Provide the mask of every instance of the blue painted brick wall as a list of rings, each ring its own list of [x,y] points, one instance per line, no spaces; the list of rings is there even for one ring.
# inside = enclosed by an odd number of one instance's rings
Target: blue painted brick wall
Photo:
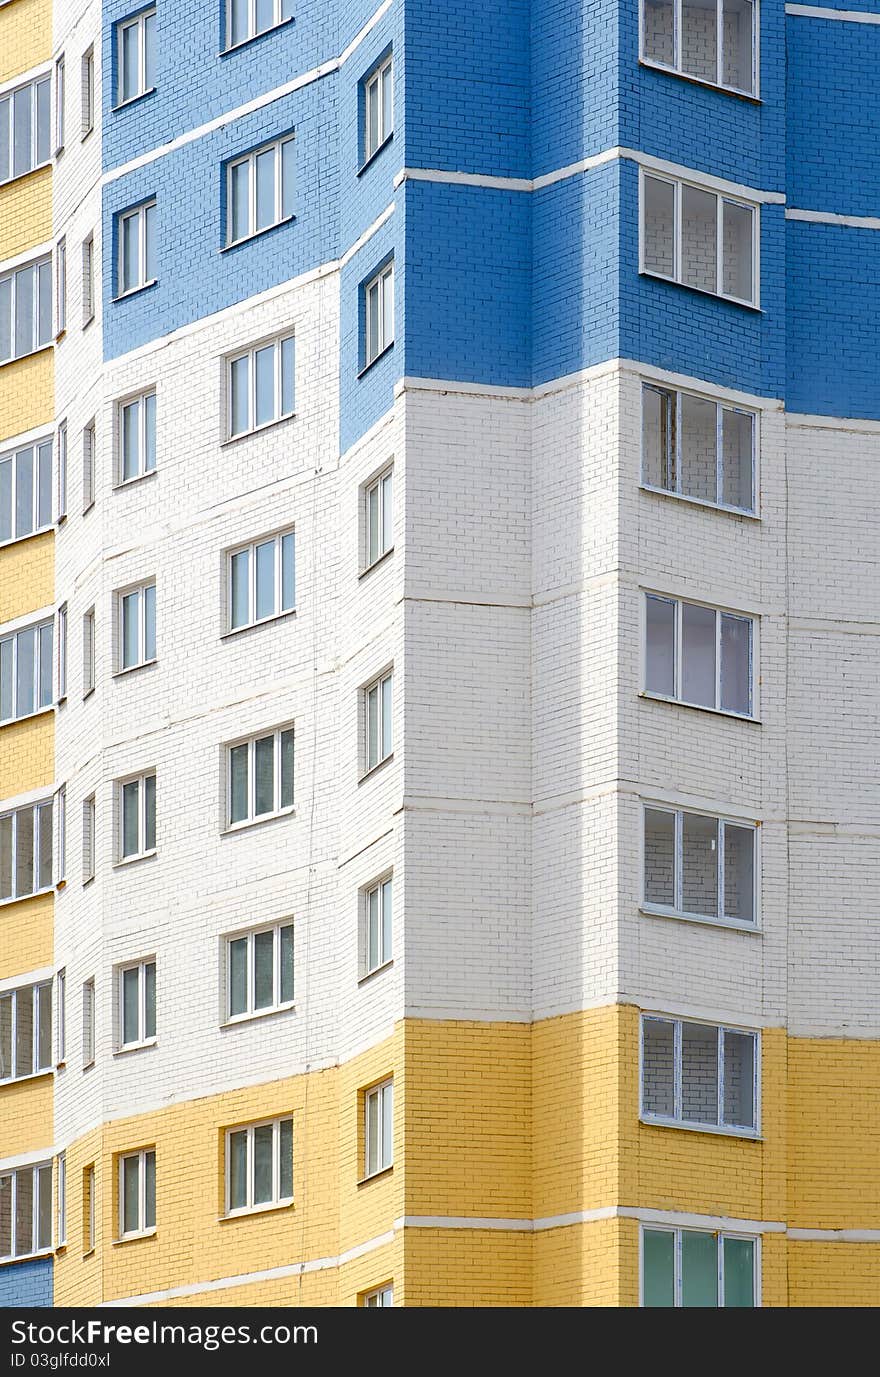
[[[50,1307],[53,1302],[53,1260],[49,1258],[39,1258],[34,1260],[11,1264],[0,1267],[0,1308],[25,1308]]]

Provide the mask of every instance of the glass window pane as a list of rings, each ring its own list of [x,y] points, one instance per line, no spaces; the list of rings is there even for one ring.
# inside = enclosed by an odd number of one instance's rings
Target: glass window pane
[[[275,22],[275,0],[255,0],[256,12],[256,32],[262,32],[273,26]]]
[[[752,624],[749,619],[722,613],[721,618],[721,708],[745,714],[751,713],[751,658]]]
[[[17,991],[15,999],[15,1020],[16,1024],[15,1047],[15,1074],[20,1077],[30,1075],[34,1069],[34,1032],[33,1009],[33,990],[28,989]]]
[[[643,1289],[643,1305],[647,1308],[673,1308],[675,1301],[674,1271],[675,1237],[674,1232],[644,1229],[643,1234],[642,1265]]]
[[[380,551],[380,488],[377,482],[367,492],[367,541],[368,563],[372,563],[378,558]]]
[[[754,1079],[755,1038],[753,1034],[724,1030],[724,1098],[723,1109],[724,1123],[733,1126],[755,1127]]]
[[[228,1140],[229,1162],[229,1209],[235,1209],[247,1207],[247,1135],[245,1131],[230,1133]]]
[[[722,427],[723,464],[722,487],[722,502],[746,511],[754,511],[754,415],[724,408]]]
[[[642,481],[647,485],[669,491],[676,491],[673,421],[675,410],[674,394],[656,388],[644,386],[642,390]]]
[[[139,215],[135,213],[122,218],[120,228],[122,238],[121,261],[122,268],[120,289],[123,293],[132,289],[140,283],[139,240]]]
[[[683,1023],[681,1036],[682,1054],[682,1101],[681,1116],[685,1121],[712,1124],[718,1123],[718,1029],[699,1024]]]
[[[646,271],[670,277],[675,275],[674,230],[675,212],[675,188],[672,184],[647,175],[644,179],[644,207],[643,214],[644,236],[644,266]]]
[[[34,809],[25,808],[17,811],[15,816],[16,824],[15,860],[16,864],[16,878],[15,889],[17,895],[30,895],[34,890]]]
[[[280,999],[282,1003],[291,1001],[294,996],[294,930],[292,925],[286,925],[280,929]]]
[[[293,1195],[293,1152],[292,1119],[281,1120],[279,1127],[280,1179],[280,1199],[290,1199]]]
[[[388,345],[394,340],[394,282],[393,268],[383,273],[382,284],[383,293],[382,314],[382,348]]]
[[[280,767],[281,773],[281,790],[279,806],[283,808],[292,806],[294,801],[294,733],[291,728],[282,732],[280,741],[281,757]]]
[[[672,67],[675,59],[674,46],[674,0],[645,0],[643,11],[644,22],[642,48],[645,58]]]
[[[51,887],[52,881],[53,857],[53,811],[51,803],[40,807],[37,811],[39,819],[38,827],[39,845],[39,859],[38,888],[43,889]]]
[[[11,102],[8,96],[0,100],[0,182],[8,180],[11,173],[9,151],[10,113]]]
[[[272,1202],[273,1197],[272,1173],[273,1163],[273,1128],[271,1124],[257,1127],[253,1130],[254,1181],[253,1204]]]
[[[120,32],[121,40],[120,70],[121,80],[121,90],[120,97],[122,101],[129,100],[139,92],[139,58],[138,25],[134,23],[123,26]]]
[[[672,697],[675,693],[675,643],[676,605],[672,601],[653,596],[646,596],[646,673],[645,686],[647,691]]]
[[[381,954],[381,960],[386,961],[390,959],[392,951],[392,879],[387,879],[381,886],[382,927]]]
[[[38,165],[48,161],[50,154],[50,78],[45,78],[36,84],[36,161]]]
[[[366,768],[370,769],[378,762],[379,756],[379,693],[378,686],[374,686],[366,692]]]
[[[273,812],[275,807],[274,769],[275,757],[275,741],[273,735],[256,740],[254,744],[255,760],[255,816]]]
[[[272,616],[276,612],[275,599],[275,563],[276,543],[274,539],[257,545],[255,552],[256,562],[256,619]]]
[[[49,623],[39,628],[39,693],[38,706],[43,707],[47,706],[52,702],[53,696],[53,624]]]
[[[690,813],[684,813],[683,818],[683,849],[682,904],[685,912],[714,917],[718,917],[718,819]]]
[[[681,70],[700,79],[713,82],[717,81],[717,27],[716,0],[682,0],[681,12],[680,63]]]
[[[5,361],[12,357],[13,330],[12,325],[12,276],[0,281],[0,361]]]
[[[681,697],[685,702],[708,707],[716,707],[716,614],[714,609],[686,603],[682,607],[682,676]]]
[[[0,643],[0,720],[5,721],[11,719],[13,715],[13,647],[15,638],[11,637]]]
[[[132,781],[123,786],[122,795],[123,830],[122,847],[122,856],[135,855],[139,849],[139,821],[138,817],[139,787],[139,781]]]
[[[145,849],[149,851],[155,848],[156,842],[156,778],[153,774],[145,777],[143,782],[145,798]]]
[[[143,29],[145,85],[145,89],[150,90],[155,86],[155,58],[156,44],[155,35],[156,17],[153,13],[145,16]]]
[[[144,1157],[143,1169],[145,1174],[144,1193],[144,1215],[143,1224],[144,1228],[155,1228],[156,1216],[156,1185],[155,1152],[147,1152]]]
[[[651,808],[644,812],[644,890],[646,903],[672,907],[675,903],[675,813]]]
[[[139,472],[139,425],[140,403],[134,402],[123,406],[122,411],[121,437],[122,445],[122,479],[126,480],[137,476]]]
[[[375,152],[379,142],[379,125],[380,107],[378,85],[378,79],[374,77],[367,82],[365,90],[365,118],[366,138],[365,155],[368,159]]]
[[[713,503],[717,502],[717,408],[715,403],[686,394],[681,394],[680,403],[680,491],[688,496]]]
[[[286,416],[293,414],[295,402],[295,341],[293,337],[289,337],[281,342],[281,363],[282,383],[281,414]]]
[[[129,668],[139,663],[139,616],[140,592],[133,592],[122,597],[122,669]]]
[[[248,1007],[247,988],[247,954],[248,942],[245,937],[230,942],[228,946],[229,970],[229,1015],[234,1016],[245,1013]]]
[[[233,165],[230,169],[229,186],[230,205],[229,210],[229,240],[233,242],[250,234],[249,211],[249,163],[245,161]]]
[[[249,620],[249,566],[250,552],[246,550],[237,553],[231,557],[231,605],[230,624],[233,629],[247,624]]]
[[[42,1069],[50,1067],[52,1062],[52,993],[50,985],[46,984],[37,988],[36,992],[37,1004],[37,1028],[36,1069]]]
[[[122,1181],[123,1197],[123,1215],[122,1228],[124,1233],[135,1232],[139,1227],[139,1197],[140,1175],[140,1159],[136,1156],[130,1156],[123,1159]]]
[[[390,1166],[393,1161],[393,1086],[388,1085],[381,1091],[382,1113],[382,1166]]]
[[[280,5],[280,16],[282,20],[290,19],[293,14],[293,0],[281,0]]]
[[[274,933],[270,931],[254,934],[254,1007],[258,1009],[270,1007],[275,1003],[273,974],[274,970]]]
[[[367,896],[367,970],[373,970],[380,962],[379,946],[380,932],[380,892],[378,887],[370,891]]]
[[[245,432],[250,428],[248,391],[249,377],[249,358],[245,357],[234,361],[230,368],[230,434],[235,435]]]
[[[295,151],[295,143],[293,139],[287,139],[281,146],[281,170],[282,182],[281,211],[282,217],[288,217],[294,215],[295,171],[294,155]]]
[[[272,148],[259,153],[255,159],[256,199],[256,230],[261,230],[275,223],[276,219],[276,199],[275,190],[276,150]]]
[[[52,1166],[44,1166],[36,1169],[37,1183],[37,1228],[36,1247],[40,1250],[49,1249],[52,1245]]]
[[[0,541],[7,541],[11,539],[13,534],[13,473],[14,457],[10,456],[0,462]]]
[[[51,525],[52,519],[52,446],[51,441],[38,446],[38,482],[37,525],[41,528]]]
[[[644,1112],[671,1118],[674,1114],[674,1025],[671,1021],[648,1018],[644,1018],[643,1024],[642,1077],[642,1103]]]
[[[40,347],[50,342],[52,335],[52,281],[51,266],[48,261],[39,265],[37,269],[37,331],[36,346]]]
[[[11,814],[0,817],[0,899],[10,898],[13,894],[13,848],[12,844],[13,830],[13,818]]]
[[[145,260],[143,267],[143,280],[148,283],[156,278],[156,205],[146,205],[142,211],[144,222]]]
[[[139,969],[135,967],[124,970],[122,974],[122,1040],[124,1044],[140,1041],[139,994]]]
[[[366,1175],[371,1174],[379,1169],[379,1097],[377,1092],[371,1092],[366,1098],[366,1123],[365,1127],[366,1149]]]
[[[368,287],[366,291],[366,363],[371,362],[377,355],[379,351],[380,325],[379,313],[380,309],[380,302],[379,283],[374,280]]]
[[[755,1302],[754,1269],[754,1258],[755,1246],[753,1240],[727,1237],[722,1240],[724,1287],[723,1304],[725,1308],[754,1308]]]
[[[392,729],[392,680],[390,676],[383,680],[381,685],[382,707],[382,757],[384,758],[390,754],[393,748]]]
[[[754,880],[754,853],[755,833],[753,829],[737,826],[731,823],[724,823],[724,916],[752,923],[755,917]]]
[[[144,417],[144,455],[143,466],[146,473],[154,470],[156,466],[156,394],[150,394],[143,398],[142,404]]]
[[[281,610],[291,610],[295,604],[295,553],[294,534],[283,536],[281,542]]]
[[[393,541],[392,519],[393,515],[393,476],[390,472],[381,481],[381,519],[382,523],[381,542],[381,548],[383,552],[391,548]]]
[[[0,995],[0,1080],[6,1080],[12,1077],[14,1073],[12,1038],[13,994]]]
[[[382,113],[381,124],[381,132],[383,140],[391,133],[393,125],[392,98],[393,89],[392,72],[392,67],[389,63],[383,70],[380,76]]]
[[[19,176],[29,171],[34,165],[32,150],[33,131],[32,126],[32,87],[28,86],[15,92],[13,98],[13,176]]]
[[[229,31],[226,42],[230,45],[243,41],[248,35],[248,0],[229,0]]]
[[[32,351],[35,346],[35,309],[34,298],[36,274],[32,267],[15,273],[15,355],[19,357]]]
[[[754,6],[751,0],[723,0],[723,64],[722,83],[750,93],[754,92],[753,34],[754,22]]]
[[[15,1255],[21,1255],[33,1251],[34,1238],[33,1234],[34,1172],[30,1169],[21,1169],[15,1173],[16,1180],[15,1187]]]
[[[753,232],[754,212],[748,207],[725,200],[723,212],[723,292],[745,302],[752,302],[754,298],[753,263]]]
[[[718,1276],[717,1237],[713,1234],[683,1229],[681,1236],[682,1278],[682,1308],[716,1308],[718,1304]]]
[[[151,1038],[155,1036],[156,1030],[156,966],[153,961],[144,966],[144,989],[145,1020],[143,1034],[145,1038]]]
[[[681,264],[680,280],[685,284],[713,293],[717,292],[717,250],[716,233],[717,197],[713,194],[684,184],[682,188],[682,225]]]
[[[154,584],[145,587],[143,591],[144,613],[144,658],[148,661],[155,659],[156,655],[156,589]]]
[[[270,345],[256,351],[255,357],[256,385],[255,426],[264,424],[274,419],[276,415],[275,388],[275,345]]]
[[[229,753],[230,769],[230,822],[235,823],[245,820],[248,815],[248,747],[246,743],[231,748]]]
[[[15,534],[19,537],[28,535],[33,530],[34,502],[34,491],[33,487],[34,477],[34,449],[28,448],[17,452],[15,459],[16,521]]]

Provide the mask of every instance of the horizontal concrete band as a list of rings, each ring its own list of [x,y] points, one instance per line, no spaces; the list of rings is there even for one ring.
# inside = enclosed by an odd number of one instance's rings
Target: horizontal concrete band
[[[880,24],[880,14],[846,10],[840,10],[824,7],[791,3],[785,5],[785,14],[792,16],[835,21],[848,23],[871,24],[875,25]]]

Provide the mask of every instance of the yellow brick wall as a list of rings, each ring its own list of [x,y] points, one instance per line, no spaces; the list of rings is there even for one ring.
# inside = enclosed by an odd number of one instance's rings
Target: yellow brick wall
[[[0,547],[0,624],[14,620],[38,609],[52,605],[54,598],[54,532],[48,531],[42,534],[20,542]]]
[[[404,1267],[407,1305],[413,1307],[473,1308],[530,1306],[532,1293],[532,1234],[495,1230],[465,1230],[418,1228],[406,1230]]]
[[[54,419],[54,357],[51,348],[3,365],[0,369],[0,441],[42,426],[52,426]],[[12,0],[16,5],[20,0]]]
[[[0,188],[0,263],[25,252],[30,248],[49,242],[52,238],[52,167],[43,167]],[[19,4],[22,0],[14,0],[14,4]]]
[[[5,82],[49,59],[52,51],[52,9],[50,0],[15,0],[0,8],[0,83]]]
[[[5,800],[52,783],[54,779],[54,715],[50,710],[34,717],[0,726],[0,801]]]
[[[52,1147],[53,1099],[53,1080],[49,1075],[0,1086],[0,1123],[2,1127],[2,1144],[0,1156],[10,1157],[23,1153]]]
[[[828,1308],[880,1307],[880,1243],[851,1243],[788,1240],[788,1306],[795,1308],[814,1307]]]
[[[0,978],[11,977],[53,965],[53,895],[45,894],[3,905],[0,909]],[[0,1157],[4,1152],[0,1144]]]

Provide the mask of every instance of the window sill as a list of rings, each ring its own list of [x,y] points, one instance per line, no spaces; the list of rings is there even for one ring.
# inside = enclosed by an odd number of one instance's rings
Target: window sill
[[[55,528],[51,525],[41,527],[23,535],[14,537],[8,540],[0,541],[0,549],[5,549],[14,546],[52,531]]]
[[[114,679],[118,679],[126,677],[136,672],[154,667],[158,662],[156,658],[149,660],[114,671],[111,677]]]
[[[85,142],[92,134],[94,131],[94,125],[93,125],[81,132],[80,139],[81,144]]]
[[[111,1240],[111,1246],[116,1247],[138,1242],[155,1237],[157,1232],[156,1227],[124,1235],[118,1238]]]
[[[94,696],[95,692],[95,687],[93,684],[87,691],[83,693],[83,697],[82,701],[85,702],[90,698]]]
[[[218,51],[218,57],[223,58],[233,55],[242,49],[259,40],[265,38],[283,28],[294,23],[295,15],[283,20],[269,28],[239,41],[238,43],[226,46]]]
[[[236,1027],[261,1019],[293,1011],[296,1007],[294,1000],[282,1004],[238,1015],[230,1016],[219,1025],[221,1029]]]
[[[36,173],[52,166],[52,159],[50,158],[45,161],[38,164],[26,171],[0,181],[0,191],[11,185],[24,181],[27,178],[32,176]]]
[[[640,56],[639,65],[666,75],[672,76],[701,88],[716,91],[755,106],[761,106],[763,102],[760,97],[738,89],[689,74],[646,57]]]
[[[763,726],[762,720],[756,716],[738,713],[731,710],[727,710],[691,703],[675,698],[645,690],[641,690],[638,695],[642,699],[663,703],[693,711],[703,712],[716,716],[752,724],[758,726]]]
[[[126,1044],[119,1047],[114,1051],[113,1056],[117,1057],[144,1050],[156,1047],[158,1043],[157,1037],[155,1037],[136,1043]]]
[[[357,378],[361,379],[383,359],[387,355],[394,349],[394,340],[392,340],[368,363],[363,366],[357,374]]]
[[[0,362],[0,368],[4,368],[32,357],[38,354],[52,350],[55,342],[51,341],[36,349],[29,351],[25,354],[15,356],[7,359]]]
[[[221,641],[232,639],[250,631],[296,616],[296,608],[291,608],[264,618],[228,630],[222,633],[220,637]]]
[[[84,517],[90,513],[95,507],[95,499],[93,498],[87,505],[83,507],[82,514]]]
[[[4,1258],[0,1263],[0,1267],[13,1266],[27,1261],[31,1261],[44,1258],[51,1258],[53,1254],[53,1248],[48,1248],[12,1257]]]
[[[372,562],[364,567],[359,571],[358,578],[360,580],[364,578],[390,557],[394,552],[394,546],[392,545]]]
[[[149,479],[156,477],[157,471],[155,468],[126,479],[121,479],[113,485],[114,491],[119,491],[127,489]]]
[[[296,214],[290,214],[275,222],[239,239],[230,242],[220,247],[216,252],[220,254],[226,254],[263,238],[278,229],[286,226],[294,222],[296,218]]]
[[[86,318],[84,318],[81,326],[83,333],[95,320],[95,314],[94,311]]]
[[[394,963],[392,958],[390,958],[371,970],[360,976],[357,982],[358,986],[361,987],[392,967]]]
[[[111,108],[110,114],[115,114],[121,111],[125,110],[150,96],[156,94],[156,87],[150,87],[125,100],[119,102]]]
[[[94,1247],[93,1247],[82,1253],[81,1257],[83,1262],[94,1257],[96,1251]]]
[[[707,926],[715,928],[723,928],[759,936],[763,936],[763,929],[756,923],[751,923],[741,920],[714,917],[684,913],[644,904],[640,906],[639,911],[643,916],[656,917]]]
[[[218,1217],[218,1223],[225,1223],[245,1218],[274,1213],[283,1210],[291,1210],[294,1205],[294,1199],[267,1204],[231,1211]]]
[[[255,435],[261,434],[272,428],[283,424],[296,418],[297,412],[276,418],[247,431],[241,432],[235,435],[231,435],[221,442],[221,448],[243,441]]]
[[[28,1074],[28,1075],[5,1079],[0,1082],[0,1091],[15,1085],[32,1082],[36,1080],[48,1077],[54,1075],[54,1068],[50,1067]]]
[[[719,1125],[686,1122],[657,1117],[652,1117],[642,1114],[639,1121],[646,1126],[666,1128],[700,1133],[715,1136],[734,1137],[752,1141],[761,1141],[761,1133],[756,1129],[751,1129],[743,1127],[727,1127]]]
[[[54,711],[54,703],[40,708],[30,713],[17,717],[3,720],[0,724],[0,729],[11,726],[21,722],[30,721],[38,717],[45,715]]]
[[[668,498],[681,503],[702,508],[726,516],[741,518],[752,522],[761,523],[761,518],[758,512],[720,504],[654,486],[643,482],[639,485],[642,491],[663,498]]]
[[[699,297],[724,302],[757,314],[764,314],[760,306],[726,294],[711,291],[680,281],[668,276],[642,268],[639,275],[655,281],[662,282],[676,287],[686,292],[693,293]]]
[[[53,886],[41,888],[28,894],[11,896],[0,900],[0,909],[14,904],[24,902],[30,899],[44,895],[53,893]]]
[[[158,280],[154,278],[146,282],[140,284],[124,292],[118,294],[112,298],[114,303],[125,301],[131,298],[151,289],[157,285]]]
[[[361,1178],[357,1183],[358,1189],[368,1185],[382,1178],[390,1176],[393,1171],[393,1162],[392,1164],[375,1172]]]
[[[385,757],[375,765],[360,775],[358,782],[359,786],[374,776],[394,759],[393,750],[389,755]]]
[[[232,835],[282,819],[293,816],[295,812],[295,806],[291,806],[272,813],[230,824],[221,832],[221,836]]]
[[[364,161],[357,170],[356,176],[360,177],[369,169],[379,156],[388,146],[393,140],[393,129],[370,155]]]
[[[120,858],[113,863],[113,869],[123,868],[142,861],[153,859],[158,855],[157,848],[151,850]]]
[[[85,1072],[95,1068],[96,1062],[94,1058],[92,1058],[88,1061],[83,1063],[82,1067],[82,1071]]]

